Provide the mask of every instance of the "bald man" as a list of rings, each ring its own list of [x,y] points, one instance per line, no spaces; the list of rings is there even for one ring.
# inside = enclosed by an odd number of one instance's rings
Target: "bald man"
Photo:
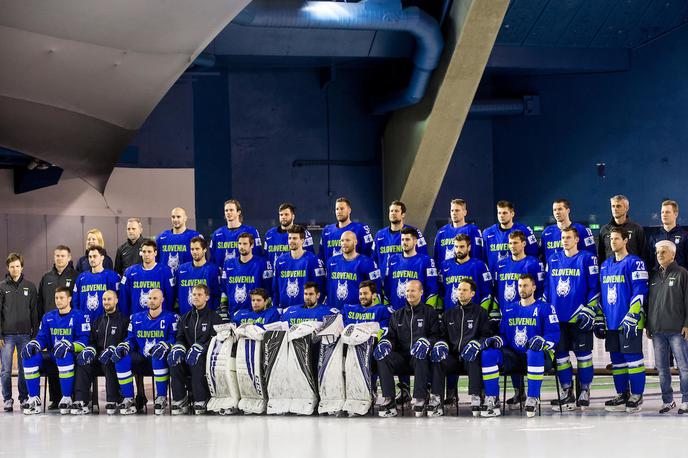
[[[433,346],[441,338],[441,328],[438,312],[431,306],[423,302],[423,284],[417,280],[410,280],[406,288],[406,305],[394,312],[389,322],[388,332],[375,348],[373,355],[376,361],[382,389],[382,398],[378,400],[380,417],[392,417],[397,415],[395,400],[394,375],[414,375],[414,384],[412,406],[417,417],[423,416],[426,411],[427,384],[430,372],[430,352]]]
[[[91,388],[94,378],[101,373],[105,375],[106,385],[106,414],[111,415],[116,414],[121,398],[117,376],[112,359],[116,346],[123,342],[127,336],[127,331],[129,324],[129,317],[123,314],[118,308],[118,300],[117,293],[111,289],[103,293],[102,300],[104,314],[98,317],[92,325],[90,337],[88,346],[77,357],[75,385],[75,397],[76,401],[72,408],[72,414],[89,414],[88,406],[92,398]]]
[[[340,237],[341,249],[341,254],[330,257],[327,266],[327,305],[341,310],[346,305],[358,304],[358,290],[361,282],[367,280],[375,282],[378,291],[381,291],[381,273],[376,263],[369,257],[356,252],[357,240],[356,234],[351,231],[344,231]]]
[[[177,207],[172,209],[170,217],[172,228],[163,232],[156,237],[156,241],[158,246],[158,262],[169,267],[173,273],[183,264],[192,261],[190,249],[190,243],[191,239],[198,236],[203,237],[200,233],[192,229],[187,228],[187,222],[188,218],[185,209]]]

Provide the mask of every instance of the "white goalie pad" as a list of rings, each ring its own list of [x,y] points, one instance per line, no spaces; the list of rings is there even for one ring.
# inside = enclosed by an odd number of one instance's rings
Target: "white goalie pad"
[[[347,345],[347,355],[344,363],[345,377],[345,401],[342,409],[350,414],[365,415],[369,410],[373,402],[372,383],[372,373],[371,366],[372,354],[380,328],[377,322],[354,323],[346,327],[340,339],[342,343]]]
[[[288,333],[288,360],[287,365],[289,394],[291,399],[289,412],[301,415],[310,415],[314,413],[317,406],[318,398],[316,376],[311,362],[313,358],[313,339],[316,333],[321,328],[321,323],[314,321],[307,321],[291,327]]]
[[[223,415],[237,413],[240,396],[236,371],[236,359],[233,353],[236,342],[235,328],[234,324],[223,324],[214,326],[217,333],[211,340],[208,351],[208,356],[206,362],[206,376],[211,397],[207,405],[207,410]]]
[[[318,334],[321,339],[319,351],[318,366],[318,386],[320,399],[317,411],[321,414],[333,414],[342,410],[345,402],[344,360],[343,353],[343,345],[340,336],[344,328],[341,314],[326,316],[322,327]]]
[[[288,331],[282,330],[266,330],[263,340],[264,356],[264,372],[267,389],[268,398],[267,409],[267,414],[284,414],[289,412],[290,404],[291,400],[288,383],[288,370],[287,366],[288,358]]]
[[[265,330],[259,326],[252,324],[245,324],[236,329],[238,340],[236,354],[236,371],[240,397],[238,408],[246,414],[261,414],[265,412],[267,405],[267,392],[263,374],[263,341]]]

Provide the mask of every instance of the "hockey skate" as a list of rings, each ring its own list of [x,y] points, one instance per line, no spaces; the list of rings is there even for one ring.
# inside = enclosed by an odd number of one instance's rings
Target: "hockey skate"
[[[62,415],[67,415],[70,413],[73,402],[71,397],[65,396],[60,400],[59,405],[59,413]]]
[[[165,410],[168,406],[168,401],[166,396],[159,396],[155,399],[154,406],[154,414],[157,415],[163,415]]]
[[[667,413],[672,410],[676,407],[676,405],[675,401],[672,401],[668,403],[663,403],[661,409],[660,407],[659,413],[662,414]]]
[[[114,415],[118,413],[118,404],[113,402],[108,402],[105,407],[107,416],[108,415]]]
[[[427,417],[439,417],[444,415],[442,403],[440,398],[438,395],[432,394],[427,405]]]
[[[188,414],[189,408],[189,403],[188,396],[186,396],[181,400],[177,401],[173,401],[171,407],[171,415],[179,415]]]
[[[402,382],[396,384],[399,389],[399,393],[395,399],[396,405],[404,405],[411,401],[410,390],[408,385]]]
[[[455,388],[450,388],[448,389],[447,390],[446,397],[443,402],[445,406],[453,405],[457,404],[459,401],[459,399],[457,391]]]
[[[472,415],[475,417],[479,417],[481,414],[481,397],[477,395],[471,395],[471,399],[470,403]]]
[[[193,411],[194,415],[205,415],[207,410],[206,407],[207,403],[204,401],[197,401],[193,403]]]
[[[123,399],[123,401],[119,404],[118,408],[120,415],[132,415],[137,413],[137,409],[135,403],[134,398],[128,397]]]
[[[506,401],[507,409],[510,410],[520,410],[522,406],[526,399],[525,389],[521,388],[516,390],[513,396]]]
[[[89,404],[82,401],[75,401],[72,405],[70,411],[71,415],[85,415],[90,414],[91,410],[90,411],[90,406]]]
[[[418,399],[414,398],[411,402],[412,408],[416,417],[422,417],[425,415],[426,411],[427,404],[425,399]]]
[[[559,399],[555,399],[551,401],[552,410],[559,411],[559,409],[571,411],[575,410],[576,406],[576,400],[573,392],[573,388],[569,386],[569,387],[562,389]]]
[[[379,403],[379,407],[378,416],[382,418],[395,417],[398,415],[395,402],[392,398],[382,398]]]
[[[626,402],[625,409],[627,413],[635,413],[640,411],[643,403],[643,395],[641,394],[637,395],[632,393]]]
[[[34,397],[30,397],[24,405],[23,408],[23,413],[26,415],[41,414],[41,402],[40,397],[36,396]]]
[[[485,408],[481,412],[481,417],[496,417],[501,415],[501,412],[498,401],[496,396],[487,396],[485,399]]]
[[[680,414],[688,414],[688,402],[682,402],[679,408],[677,413]]]
[[[526,414],[528,418],[531,418],[535,416],[538,409],[538,406],[540,402],[539,398],[533,397],[528,397],[526,400],[525,404],[525,408]]]
[[[582,388],[579,395],[578,399],[576,403],[577,406],[582,408],[589,407],[590,403],[590,390],[587,388]]]
[[[611,412],[622,412],[626,411],[626,404],[629,398],[628,393],[619,393],[616,397],[605,402],[605,410]]]

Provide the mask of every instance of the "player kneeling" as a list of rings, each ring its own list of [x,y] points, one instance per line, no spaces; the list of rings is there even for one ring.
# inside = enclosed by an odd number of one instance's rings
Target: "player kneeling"
[[[36,337],[28,343],[22,351],[23,367],[29,397],[23,408],[23,413],[28,415],[41,413],[40,388],[40,370],[49,365],[56,364],[59,373],[60,387],[63,396],[59,403],[60,414],[69,414],[72,407],[72,399],[74,375],[74,367],[76,355],[84,349],[88,342],[90,330],[88,319],[84,314],[77,310],[72,309],[71,302],[72,294],[70,288],[58,287],[55,293],[55,302],[57,309],[47,313],[43,317]]]
[[[192,292],[192,309],[180,318],[177,327],[176,343],[172,347],[167,357],[167,362],[170,369],[173,401],[171,409],[172,415],[176,415],[188,413],[190,403],[188,395],[190,391],[193,398],[193,412],[197,415],[206,414],[206,405],[210,396],[208,385],[206,381],[206,358],[210,341],[216,333],[214,326],[222,323],[221,317],[207,305],[210,298],[210,289],[204,284],[194,285]]]
[[[106,384],[106,411],[108,415],[116,414],[121,398],[116,371],[112,359],[116,346],[126,338],[130,318],[121,313],[117,307],[118,299],[115,291],[109,290],[102,295],[102,302],[105,313],[96,319],[92,325],[89,345],[77,357],[75,385],[75,402],[71,410],[71,414],[85,414],[89,413],[88,405],[91,399],[91,387],[98,372],[104,373]]]
[[[540,401],[540,393],[544,372],[552,367],[553,350],[558,342],[560,333],[557,317],[553,306],[543,301],[536,301],[534,295],[536,287],[536,279],[527,273],[519,276],[518,285],[520,300],[517,304],[510,304],[503,308],[499,331],[499,335],[487,338],[483,343],[482,362],[483,381],[486,395],[485,407],[480,416],[493,417],[501,414],[498,402],[499,394],[499,370],[500,366],[507,372],[527,372],[528,388],[525,409],[528,417],[533,417]]]
[[[376,347],[373,354],[376,361],[382,389],[382,397],[378,400],[380,417],[392,417],[397,415],[395,400],[394,375],[413,375],[415,379],[412,403],[416,416],[421,417],[426,412],[427,384],[430,372],[429,353],[440,336],[440,322],[437,312],[429,305],[422,303],[423,287],[420,281],[412,280],[407,283],[406,294],[406,305],[392,314],[387,335]]]
[[[432,364],[432,393],[428,407],[428,416],[443,416],[442,400],[445,390],[445,379],[447,375],[467,374],[469,378],[469,385],[468,390],[471,397],[471,407],[473,416],[480,416],[482,383],[480,351],[483,341],[492,335],[488,312],[478,304],[473,302],[477,287],[475,282],[470,277],[461,280],[458,286],[458,304],[444,312],[442,323],[442,331],[441,340],[434,345],[430,357]]]
[[[162,415],[168,404],[167,393],[169,378],[169,370],[166,358],[171,346],[174,342],[177,329],[178,315],[163,309],[163,295],[160,289],[151,289],[149,295],[148,310],[133,314],[130,321],[127,338],[115,348],[112,358],[115,366],[123,400],[119,407],[119,414],[124,415],[130,415],[136,413],[133,384],[133,373],[142,374],[152,370],[154,376],[156,395],[154,403],[154,411],[156,415]]]

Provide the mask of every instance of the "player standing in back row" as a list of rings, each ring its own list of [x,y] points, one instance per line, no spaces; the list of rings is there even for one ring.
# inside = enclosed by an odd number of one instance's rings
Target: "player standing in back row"
[[[435,262],[438,267],[442,266],[443,261],[453,259],[454,257],[454,241],[456,237],[461,234],[467,235],[470,239],[471,250],[470,255],[471,258],[484,261],[483,242],[483,236],[480,230],[475,224],[467,223],[465,219],[467,215],[467,204],[465,200],[461,199],[452,199],[450,206],[450,216],[451,222],[440,228],[436,235],[434,245],[434,258]]]
[[[337,223],[325,226],[322,233],[318,256],[326,266],[331,257],[341,253],[341,236],[344,232],[349,231],[353,232],[356,236],[357,240],[357,252],[367,256],[372,256],[374,242],[372,233],[368,225],[358,222],[353,222],[350,217],[352,209],[350,201],[347,198],[341,197],[336,200],[335,208],[335,212]]]
[[[502,200],[497,203],[497,215],[498,223],[491,226],[483,231],[483,238],[484,242],[483,251],[483,257],[494,277],[497,270],[498,263],[509,256],[509,235],[514,231],[518,230],[525,234],[526,239],[525,252],[526,256],[532,256],[537,257],[539,249],[537,240],[531,228],[523,224],[514,221],[515,211],[513,204],[507,200]]]
[[[594,237],[591,230],[581,224],[572,222],[570,218],[570,204],[568,200],[564,199],[558,199],[552,203],[552,211],[556,223],[545,228],[542,234],[540,250],[543,262],[547,263],[550,257],[556,252],[563,251],[561,235],[563,229],[570,227],[574,227],[577,231],[579,238],[578,247],[577,251],[587,251],[594,256],[598,255]]]

